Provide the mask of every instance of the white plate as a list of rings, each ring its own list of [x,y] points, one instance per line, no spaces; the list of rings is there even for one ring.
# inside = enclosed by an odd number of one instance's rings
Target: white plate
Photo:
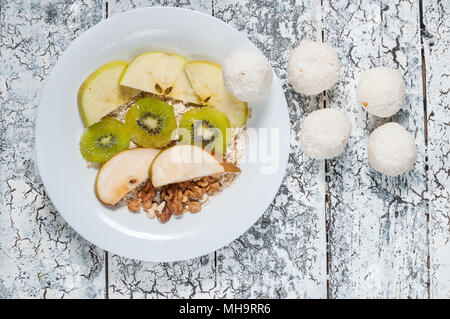
[[[176,261],[195,257],[209,253],[229,243],[242,234],[256,222],[268,207],[276,194],[283,178],[289,151],[289,121],[286,101],[279,81],[275,74],[272,88],[267,99],[258,105],[250,104],[253,109],[253,116],[248,123],[249,128],[279,128],[278,166],[274,174],[260,174],[262,164],[242,164],[242,173],[235,184],[216,197],[198,214],[185,214],[180,218],[172,218],[167,224],[162,224],[156,219],[148,219],[144,213],[132,215],[126,207],[111,209],[101,204],[95,196],[93,187],[97,170],[88,167],[79,152],[78,145],[83,129],[77,107],[77,91],[80,85],[89,74],[104,63],[115,60],[130,60],[140,53],[153,50],[160,50],[177,53],[192,59],[205,59],[221,63],[228,54],[237,49],[246,48],[255,48],[245,36],[216,18],[189,10],[173,8],[145,8],[124,13],[102,21],[75,40],[60,58],[48,79],[38,108],[35,143],[39,170],[43,183],[52,202],[68,224],[86,239],[107,251],[127,257],[149,261]],[[276,164],[274,158],[264,165]]]

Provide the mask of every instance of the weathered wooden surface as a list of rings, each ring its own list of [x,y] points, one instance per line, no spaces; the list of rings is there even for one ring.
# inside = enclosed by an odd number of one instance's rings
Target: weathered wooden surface
[[[428,188],[430,199],[429,213],[430,217],[430,293],[432,298],[450,298],[450,169],[450,147],[449,143],[450,139],[450,31],[450,2],[426,0],[423,7],[424,34],[423,39],[425,55],[426,77],[426,82],[428,142]]]
[[[168,298],[256,297],[335,298],[370,297],[450,298],[449,133],[450,112],[449,90],[450,2],[423,0],[423,11],[419,1],[270,0],[83,0],[34,0],[25,2],[0,0],[0,104],[0,297]],[[291,150],[287,174],[278,195],[260,220],[239,239],[214,253],[188,261],[173,263],[146,263],[108,254],[83,240],[63,221],[46,196],[35,165],[33,144],[36,107],[45,78],[64,49],[79,34],[102,19],[135,8],[156,5],[181,6],[214,15],[247,35],[268,57],[281,80],[288,100],[291,125]],[[330,42],[338,51],[342,67],[340,83],[323,96],[307,98],[293,92],[287,81],[285,68],[288,52],[304,38]],[[344,155],[326,162],[311,160],[304,156],[299,146],[300,123],[303,117],[319,107],[343,108],[352,120],[353,134]],[[373,171],[367,161],[366,148],[368,134],[381,124],[391,120],[400,123],[415,136],[419,158],[413,169],[403,177],[389,178]],[[407,101],[402,110],[391,119],[381,120],[367,114],[356,102],[354,96],[356,82],[361,71],[380,64],[401,69],[407,86]]]
[[[325,214],[324,207],[325,192],[324,185],[324,169],[323,162],[309,160],[300,150],[299,143],[300,119],[311,111],[320,107],[320,100],[308,98],[294,93],[287,80],[286,63],[289,52],[303,39],[320,40],[320,1],[236,1],[228,0],[214,2],[214,15],[245,33],[248,37],[269,59],[282,82],[288,100],[291,125],[291,149],[286,176],[278,194],[271,205],[260,220],[246,233],[228,246],[217,251],[217,271],[218,297],[265,298],[327,298],[326,267]]]
[[[79,237],[62,219],[50,202],[39,179],[34,154],[34,124],[39,96],[46,77],[59,56],[72,40],[101,19],[101,2],[59,1],[9,1],[1,0],[0,5],[1,14],[0,57],[0,233],[0,298],[23,297],[62,298],[80,297],[85,298],[104,298],[105,291],[104,252]]]
[[[323,1],[323,17],[324,39],[337,49],[342,65],[341,79],[338,85],[327,93],[329,107],[343,109],[352,120],[353,132],[346,150],[340,157],[328,161],[330,231],[329,235],[330,249],[330,298],[426,298],[428,277],[427,260],[428,253],[425,154],[421,61],[418,2],[394,1]],[[391,178],[374,171],[368,162],[367,153],[367,142],[369,134],[378,126],[391,121],[398,122],[414,135],[418,150],[418,159],[413,169],[403,176]],[[397,68],[402,72],[407,88],[407,100],[402,110],[391,118],[382,120],[370,115],[355,101],[355,89],[359,73],[370,68],[383,65]]]

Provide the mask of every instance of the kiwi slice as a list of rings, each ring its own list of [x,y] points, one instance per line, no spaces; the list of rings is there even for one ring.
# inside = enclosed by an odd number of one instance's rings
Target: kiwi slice
[[[230,128],[230,122],[226,115],[222,112],[212,107],[204,107],[192,109],[185,113],[181,119],[179,127],[189,130],[191,144],[199,145],[210,151],[215,153],[224,154],[226,150],[227,138],[227,128]]]
[[[177,125],[173,107],[166,103],[153,98],[144,98],[137,101],[133,107],[129,109],[126,115],[126,125],[129,130],[134,141],[141,146],[145,147],[162,148],[171,142],[172,132],[176,129]]]
[[[87,161],[100,163],[106,161],[119,152],[128,148],[130,143],[130,135],[127,130],[125,124],[118,120],[109,117],[105,117],[101,121],[94,124],[85,129],[80,141],[80,150],[82,155]]]

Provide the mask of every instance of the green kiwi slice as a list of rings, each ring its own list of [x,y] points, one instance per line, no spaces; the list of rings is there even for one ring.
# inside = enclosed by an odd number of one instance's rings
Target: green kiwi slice
[[[153,98],[144,98],[137,101],[133,107],[129,109],[126,115],[126,125],[129,130],[134,141],[141,146],[145,147],[162,148],[171,142],[172,132],[176,129],[177,125],[173,107],[166,103]]]
[[[222,112],[212,107],[204,107],[192,109],[185,113],[181,119],[179,127],[189,130],[191,144],[199,145],[212,152],[220,154],[224,154],[226,150],[227,138],[227,128],[230,128],[230,123],[226,115]]]
[[[80,141],[80,150],[82,155],[87,161],[101,163],[106,161],[119,152],[128,148],[130,143],[130,135],[127,130],[125,124],[118,120],[109,117],[105,117],[101,121],[94,124],[85,129]]]

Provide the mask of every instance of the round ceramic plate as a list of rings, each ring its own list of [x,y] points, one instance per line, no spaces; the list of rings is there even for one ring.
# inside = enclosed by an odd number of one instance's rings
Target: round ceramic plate
[[[286,101],[278,78],[274,75],[273,84],[268,96],[262,103],[248,105],[253,109],[253,115],[247,126],[253,130],[260,129],[260,134],[253,134],[249,138],[249,146],[259,139],[265,143],[264,132],[268,130],[272,144],[259,149],[260,158],[241,165],[242,172],[234,185],[224,190],[197,214],[188,213],[179,218],[172,218],[168,223],[162,224],[155,218],[150,220],[145,213],[131,214],[127,207],[113,208],[102,205],[95,196],[94,185],[97,169],[89,168],[81,156],[78,145],[83,129],[77,106],[77,92],[80,85],[89,74],[105,63],[116,60],[130,60],[140,53],[157,50],[176,53],[191,59],[209,60],[221,63],[227,55],[237,49],[255,48],[245,36],[216,18],[189,10],[172,8],[145,8],[124,13],[103,21],[76,39],[59,59],[47,81],[38,110],[35,141],[39,171],[46,190],[54,205],[70,226],[86,239],[107,251],[127,257],[149,261],[176,261],[204,255],[222,247],[240,236],[258,220],[270,204],[278,190],[285,172],[289,150],[289,121]]]

